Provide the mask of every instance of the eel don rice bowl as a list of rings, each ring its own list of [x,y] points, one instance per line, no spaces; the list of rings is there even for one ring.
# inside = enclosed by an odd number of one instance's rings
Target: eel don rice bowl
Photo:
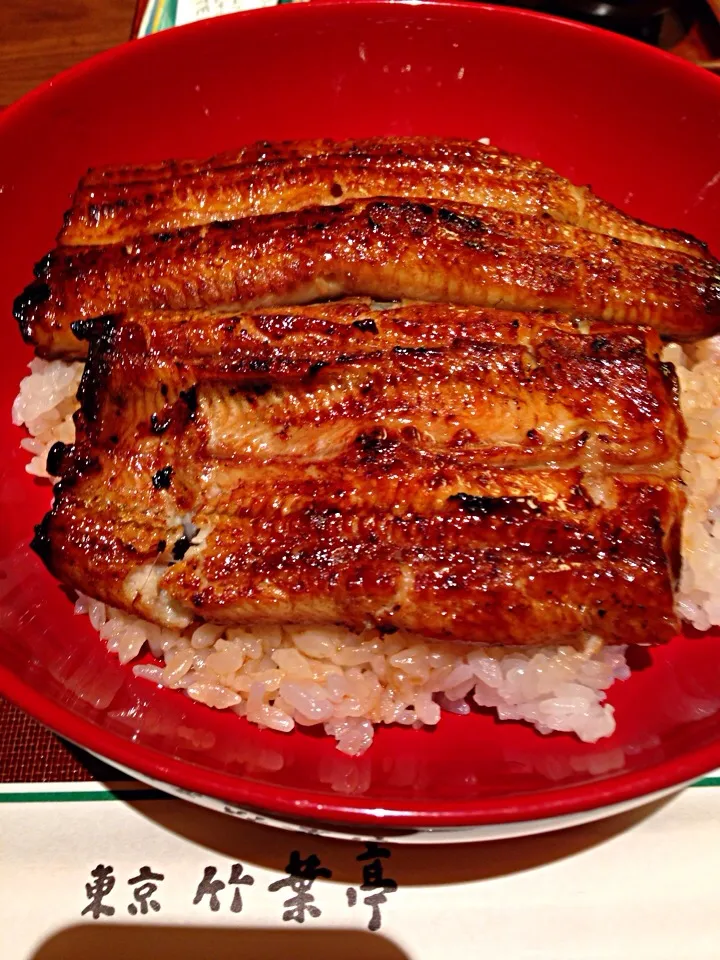
[[[144,678],[279,732],[320,723],[345,754],[359,755],[370,746],[376,724],[436,725],[444,713],[491,707],[499,717],[595,742],[616,728],[607,690],[627,678],[626,645],[670,641],[682,621],[702,631],[720,623],[720,307],[709,299],[719,267],[698,240],[633,220],[545,167],[479,142],[416,137],[253,145],[207,161],[92,170],[81,180],[55,249],[36,268],[37,280],[16,300],[16,318],[36,353],[13,406],[13,422],[26,428],[27,472],[56,484],[54,509],[38,526],[34,545],[50,569],[78,594],[74,612],[87,617],[110,652],[129,665],[148,650],[156,662],[128,667]],[[128,479],[130,458],[151,464],[139,481]],[[329,576],[318,559],[333,550],[343,558]],[[77,530],[95,522],[86,556]],[[487,599],[484,570],[503,584]],[[371,573],[358,588],[353,570],[366,562]],[[526,575],[509,574],[520,550]],[[562,588],[533,593],[542,577]],[[634,526],[629,546],[614,528]],[[372,592],[393,574],[388,596]],[[147,548],[153,522],[163,533]]]

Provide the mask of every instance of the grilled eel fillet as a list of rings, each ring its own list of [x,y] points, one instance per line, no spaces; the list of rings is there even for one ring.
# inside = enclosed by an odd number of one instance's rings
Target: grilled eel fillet
[[[81,358],[86,349],[71,332],[72,321],[134,309],[185,309],[301,303],[346,295],[389,300],[404,298],[528,310],[547,308],[609,322],[647,324],[664,336],[687,340],[709,335],[720,327],[720,280],[717,262],[685,253],[607,237],[553,219],[457,203],[415,201],[389,197],[195,227],[102,247],[64,247],[51,252],[36,267],[37,280],[15,301],[15,313],[24,336],[43,357]]]
[[[680,251],[702,258],[707,255],[703,244],[678,231],[660,229],[634,220],[593,195],[587,187],[577,187],[540,162],[523,158],[475,141],[421,137],[395,137],[339,142],[327,140],[255,144],[202,161],[178,161],[147,167],[120,167],[92,170],[81,180],[58,240],[63,245],[89,245],[125,242],[144,234],[172,232],[185,227],[300,209],[305,207],[386,195],[467,202],[524,214],[541,215],[594,232],[663,249]]]
[[[197,618],[229,624],[264,621],[342,623],[357,631],[369,625],[412,630],[431,637],[498,644],[580,643],[587,630],[612,643],[667,641],[677,630],[672,594],[679,563],[679,523],[684,500],[679,477],[679,455],[684,437],[672,367],[658,362],[659,339],[652,329],[593,323],[586,329],[564,316],[431,304],[374,308],[365,301],[242,313],[143,313],[86,324],[81,332],[93,341],[80,392],[76,444],[52,448],[48,469],[60,477],[53,508],[37,529],[34,547],[63,583],[163,625],[182,627]]]

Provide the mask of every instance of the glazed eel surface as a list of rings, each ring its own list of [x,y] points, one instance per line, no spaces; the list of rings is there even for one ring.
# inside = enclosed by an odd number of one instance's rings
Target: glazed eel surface
[[[160,624],[179,627],[199,619],[230,624],[265,622],[343,623],[352,628],[407,629],[438,638],[501,644],[581,643],[589,632],[611,643],[667,641],[677,630],[672,591],[679,564],[679,524],[684,501],[678,468],[684,433],[673,370],[658,360],[659,338],[652,328],[575,320],[562,314],[425,303],[384,306],[351,299],[332,304],[235,311],[149,311],[80,324],[75,331],[90,342],[74,445],[51,450],[49,468],[60,477],[52,510],[37,529],[34,546],[62,582]]]
[[[385,197],[214,223],[103,246],[58,247],[36,266],[36,280],[16,300],[15,311],[22,333],[42,357],[82,358],[86,346],[73,335],[71,324],[79,319],[137,309],[229,309],[301,303],[344,296],[367,296],[387,300],[404,298],[524,310],[551,309],[611,323],[649,325],[664,336],[684,341],[710,335],[720,327],[720,286],[717,263],[705,255],[607,236],[542,215],[448,201],[430,201]]]
[[[467,202],[527,214],[542,215],[601,234],[651,246],[705,256],[704,245],[677,230],[664,230],[633,219],[595,196],[587,187],[576,186],[541,162],[512,154],[478,141],[424,137],[381,137],[337,142],[325,140],[253,144],[200,161],[181,160],[146,166],[105,167],[89,171],[79,184],[58,241],[65,245],[89,245],[125,242],[140,235],[166,232],[221,220],[290,211],[306,207],[385,195]]]

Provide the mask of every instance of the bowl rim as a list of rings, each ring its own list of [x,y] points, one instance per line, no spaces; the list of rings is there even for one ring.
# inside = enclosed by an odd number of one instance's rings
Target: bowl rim
[[[630,37],[602,28],[531,9],[469,0],[310,0],[310,2],[290,3],[241,11],[196,21],[137,38],[129,38],[114,46],[93,55],[67,68],[28,91],[17,100],[0,109],[0,136],[15,117],[31,107],[36,101],[72,83],[105,64],[126,56],[140,44],[161,47],[165,44],[172,45],[179,30],[184,35],[216,30],[218,20],[240,22],[282,16],[285,22],[291,22],[292,18],[322,17],[326,10],[379,10],[391,4],[394,9],[416,10],[426,7],[464,11],[472,15],[505,17],[548,23],[569,33],[593,35],[608,45],[630,49],[648,61],[663,61],[670,67],[697,81],[705,82],[709,86],[720,84],[720,77],[684,58]]]
[[[155,780],[257,812],[270,812],[308,821],[354,825],[376,825],[380,823],[389,828],[460,827],[547,819],[610,806],[690,782],[720,766],[720,740],[651,765],[643,771],[610,775],[598,781],[504,797],[443,802],[443,808],[421,800],[386,800],[382,806],[368,803],[367,799],[270,785],[202,767],[130,741],[99,726],[52,701],[0,664],[0,693],[60,735],[98,755]],[[280,17],[291,27],[295,19],[324,18],[330,10],[334,17],[386,11],[388,3],[414,17],[424,6],[482,17],[490,16],[548,22],[571,35],[592,34],[611,51],[620,47],[631,49],[635,56],[659,63],[694,82],[713,86],[720,95],[720,80],[689,61],[629,38],[587,25],[527,9],[447,0],[351,0],[316,0],[310,3],[255,9],[189,24],[139,39],[126,41],[75,65],[36,87],[0,113],[0,138],[10,135],[14,119],[103,66],[131,56],[133,49],[172,46],[179,31],[202,38],[203,34],[227,27],[216,22],[231,17],[236,24]]]
[[[379,805],[368,802],[365,798],[316,792],[305,789],[264,784],[181,760],[108,731],[56,704],[13,675],[6,667],[0,666],[0,693],[58,734],[105,760],[169,785],[260,813],[270,813],[314,822],[362,826],[383,824],[388,829],[405,828],[415,829],[477,826],[550,819],[611,806],[692,782],[720,766],[720,740],[677,757],[654,764],[642,771],[608,776],[602,780],[500,798],[486,798],[456,801],[444,799],[442,808],[431,802],[390,799]]]

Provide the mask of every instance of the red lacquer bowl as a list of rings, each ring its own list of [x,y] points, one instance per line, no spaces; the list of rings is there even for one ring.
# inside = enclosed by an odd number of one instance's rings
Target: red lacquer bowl
[[[599,816],[686,782],[720,765],[720,645],[714,636],[683,638],[651,653],[649,665],[611,691],[619,728],[614,736],[591,747],[563,734],[543,737],[524,725],[498,722],[488,715],[446,716],[435,730],[380,729],[371,751],[357,761],[341,756],[330,741],[305,730],[286,735],[262,730],[134,678],[130,668],[118,665],[28,547],[33,527],[48,506],[49,490],[25,474],[20,431],[10,425],[10,406],[31,351],[22,344],[11,316],[12,298],[28,282],[33,264],[52,244],[72,189],[88,165],[207,154],[257,139],[423,133],[491,138],[498,145],[541,159],[639,217],[693,232],[720,252],[720,82],[671,56],[597,30],[516,10],[481,5],[360,3],[288,6],[213,20],[119,47],[53,80],[7,111],[0,121],[0,302],[3,357],[0,482],[3,535],[0,545],[0,691],[69,739],[146,779],[195,794],[200,802],[265,813],[277,821],[303,821],[366,834],[438,829],[443,839],[528,832]]]

